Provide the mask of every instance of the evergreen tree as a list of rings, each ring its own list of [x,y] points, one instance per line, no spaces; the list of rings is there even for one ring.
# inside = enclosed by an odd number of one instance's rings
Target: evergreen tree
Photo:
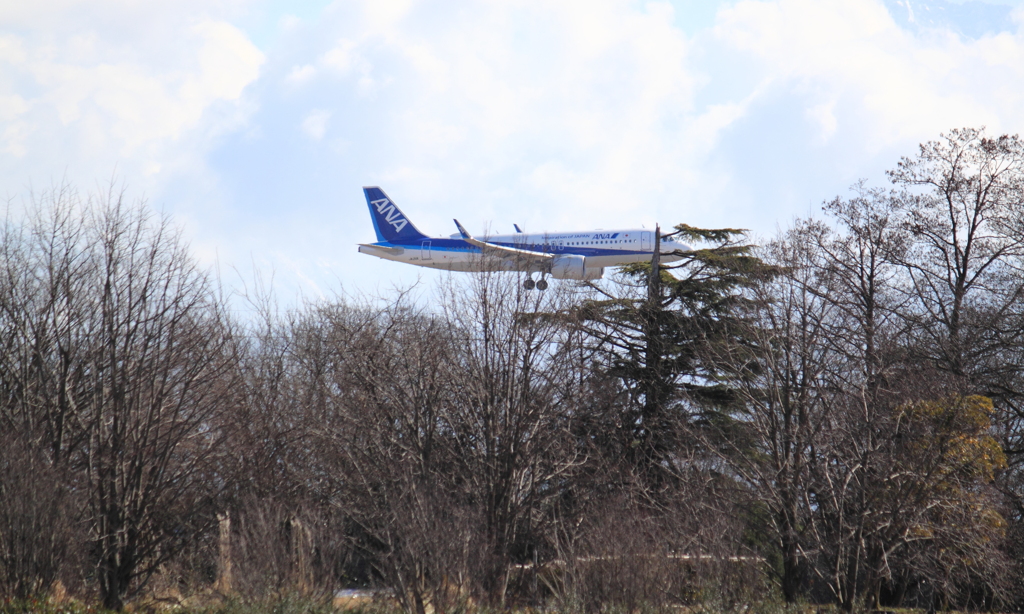
[[[722,408],[732,402],[732,395],[719,370],[707,358],[709,349],[730,339],[740,327],[735,326],[744,311],[744,290],[774,272],[751,253],[755,246],[745,243],[744,229],[699,229],[681,223],[667,236],[656,230],[655,251],[651,261],[622,267],[619,282],[608,287],[593,285],[598,296],[582,304],[579,319],[586,332],[593,338],[607,374],[618,379],[629,393],[630,402],[619,422],[624,450],[636,468],[658,483],[671,470],[683,432],[693,413],[686,407]],[[673,241],[661,241],[674,236],[702,245],[695,249],[685,249]],[[680,258],[670,264],[662,261],[665,255]],[[702,412],[707,418],[718,412]]]

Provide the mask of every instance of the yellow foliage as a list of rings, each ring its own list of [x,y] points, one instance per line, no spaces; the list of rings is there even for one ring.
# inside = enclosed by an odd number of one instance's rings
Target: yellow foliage
[[[909,435],[909,446],[917,453],[939,453],[940,473],[951,477],[955,475],[991,483],[997,471],[1007,466],[1005,454],[996,439],[989,434],[994,413],[993,403],[990,398],[978,395],[949,397],[941,400],[921,401],[904,405],[897,409],[897,417],[901,425],[901,430]]]

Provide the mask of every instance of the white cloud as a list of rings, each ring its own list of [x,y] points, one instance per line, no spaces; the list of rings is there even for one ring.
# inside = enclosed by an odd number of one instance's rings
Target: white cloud
[[[780,0],[772,2],[743,1],[721,11],[715,30],[718,37],[730,45],[753,55],[775,85],[804,95],[807,116],[828,136],[842,120],[831,114],[837,99],[847,100],[861,117],[848,119],[867,139],[886,144],[931,138],[952,127],[986,125],[995,130],[1021,130],[1024,126],[1016,110],[1024,100],[1024,37],[1019,33],[1004,32],[968,40],[949,30],[931,29],[915,34],[899,27],[879,0],[839,0],[831,3],[812,0]]]
[[[322,140],[326,132],[328,122],[331,116],[329,111],[318,109],[310,112],[304,119],[301,125],[302,131],[310,138],[316,141]]]
[[[439,233],[451,227],[450,216],[480,228],[517,222],[532,228],[576,228],[667,221],[751,227],[767,232],[843,189],[860,176],[881,180],[881,171],[922,141],[954,126],[987,124],[992,129],[1012,129],[1024,93],[1020,36],[1012,31],[966,39],[947,28],[910,29],[897,23],[880,0],[793,0],[722,2],[713,31],[683,32],[688,15],[666,3],[637,3],[608,0],[386,3],[368,0],[335,4],[320,27],[302,37],[303,51],[284,66],[314,66],[307,98],[281,107],[291,112],[331,111],[330,136],[350,143],[348,157],[315,160],[346,173],[318,190],[338,190],[337,185],[381,184],[406,207],[423,231]],[[353,227],[351,240],[365,239],[365,228]],[[338,193],[352,207],[357,191]],[[313,139],[324,131],[306,129]]]
[[[204,105],[215,99],[234,101],[240,98],[243,88],[258,77],[260,67],[265,57],[248,39],[244,33],[231,24],[223,21],[203,21],[191,28],[202,39],[202,45],[197,54],[200,71],[185,86],[194,99]]]
[[[286,78],[286,81],[292,84],[297,85],[310,81],[317,73],[317,69],[309,63],[301,66],[294,66]]]
[[[302,19],[295,15],[289,14],[285,14],[279,19],[282,29],[289,31],[294,30],[302,23]]]
[[[838,121],[834,113],[835,107],[835,101],[834,100],[813,106],[807,109],[806,113],[809,119],[819,125],[820,129],[820,141],[824,142],[831,138],[835,133],[838,125]]]
[[[0,129],[5,136],[5,171],[0,176],[8,185],[45,180],[66,170],[87,183],[117,170],[127,176],[156,176],[164,169],[182,165],[201,166],[202,143],[237,120],[243,89],[258,77],[263,55],[234,24],[184,3],[174,8],[100,1],[93,3],[69,2],[16,3],[34,6],[0,10],[0,22],[12,26],[11,33],[0,36],[0,83],[15,84],[17,94],[0,97]],[[209,114],[220,105],[228,105],[213,115]]]
[[[693,223],[770,228],[849,185],[848,175],[865,176],[861,162],[884,150],[887,164],[951,126],[987,124],[991,130],[1020,130],[1024,103],[1024,40],[1020,31],[965,38],[942,27],[910,28],[894,20],[880,0],[791,0],[722,2],[713,31],[684,32],[689,14],[667,2],[509,0],[439,3],[373,0],[337,1],[314,18],[270,17],[280,37],[263,57],[243,33],[238,17],[246,0],[140,3],[129,0],[52,0],[0,9],[0,173],[10,187],[60,174],[66,166],[90,179],[107,176],[115,164],[129,180],[156,183],[177,176],[186,195],[231,202],[216,216],[209,207],[188,204],[190,230],[204,235],[197,249],[243,266],[253,245],[280,261],[281,269],[311,289],[333,281],[307,263],[330,262],[356,277],[376,270],[374,260],[340,251],[339,243],[365,240],[368,226],[326,223],[359,204],[358,186],[378,182],[403,203],[422,230],[436,234],[451,228],[452,215],[467,224],[568,228],[682,221]],[[766,185],[790,174],[785,190]],[[387,264],[382,278],[406,272]]]
[[[395,166],[425,165],[424,173],[458,176],[469,160],[483,173],[516,167],[526,187],[550,200],[563,199],[594,209],[620,210],[642,204],[634,186],[641,181],[669,182],[675,176],[679,158],[706,146],[673,132],[693,120],[684,116],[692,110],[696,78],[689,63],[689,42],[675,24],[671,4],[655,2],[641,8],[618,2],[548,2],[536,1],[463,5],[431,16],[429,27],[421,24],[425,14],[414,5],[392,4],[387,12],[371,1],[339,23],[337,44],[320,55],[319,64],[353,85],[356,92],[387,105],[393,123]],[[566,218],[577,214],[566,207]]]
[[[357,44],[355,41],[342,39],[336,45],[321,56],[320,61],[323,65],[343,74],[348,72],[351,69],[354,62],[353,51]]]

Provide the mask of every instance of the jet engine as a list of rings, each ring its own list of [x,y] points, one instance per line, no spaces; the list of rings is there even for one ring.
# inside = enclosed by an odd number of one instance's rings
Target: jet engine
[[[585,257],[578,255],[562,255],[554,257],[551,269],[551,276],[557,279],[588,280],[600,279],[603,275],[603,267],[587,267],[585,261]]]

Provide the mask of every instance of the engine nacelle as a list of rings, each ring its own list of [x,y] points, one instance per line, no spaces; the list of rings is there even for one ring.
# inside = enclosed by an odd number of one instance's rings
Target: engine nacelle
[[[593,280],[602,278],[603,274],[603,267],[586,267],[585,256],[575,255],[562,255],[554,258],[552,263],[551,276],[557,279],[586,280]]]

